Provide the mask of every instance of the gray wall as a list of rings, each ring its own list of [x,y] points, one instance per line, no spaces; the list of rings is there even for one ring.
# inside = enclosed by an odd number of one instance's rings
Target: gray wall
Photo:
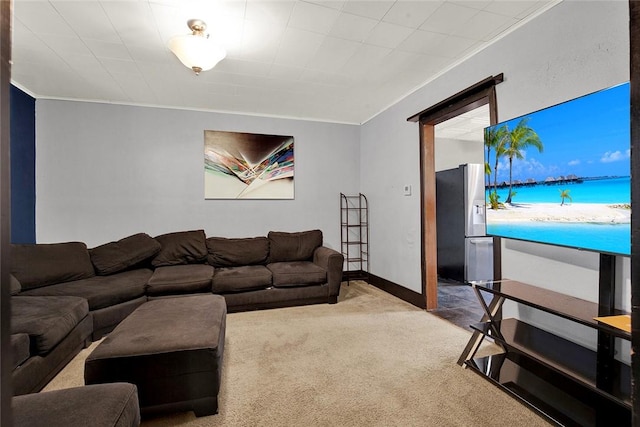
[[[408,197],[402,195],[402,184],[412,184],[415,189],[419,189],[419,132],[417,124],[406,122],[406,118],[439,102],[489,76],[504,73],[504,82],[497,86],[499,120],[506,120],[626,81],[629,75],[628,4],[624,2],[562,2],[409,96],[363,125],[361,131],[361,189],[368,197],[373,208],[371,218],[371,272],[417,292],[421,291],[419,191]],[[597,255],[557,247],[549,252],[546,246],[506,242],[503,251],[503,276],[593,300],[597,297]],[[628,261],[621,262],[621,288],[628,288]],[[620,295],[618,300],[628,305],[629,298]]]
[[[43,242],[77,239],[95,245],[142,230],[152,234],[192,228],[204,228],[210,235],[247,236],[264,234],[270,229],[295,230],[321,227],[330,246],[339,247],[338,192],[367,194],[370,204],[370,256],[372,273],[420,293],[421,287],[420,209],[419,200],[419,125],[406,122],[406,118],[489,76],[504,73],[505,81],[497,86],[499,119],[505,120],[626,81],[629,77],[628,8],[626,2],[562,2],[362,125],[354,126],[247,116],[47,100],[37,101],[37,240]],[[292,201],[208,201],[203,199],[202,141],[204,129],[295,135],[296,141],[296,199]],[[597,287],[597,255],[568,249],[506,241],[503,245],[503,275],[594,301]],[[628,308],[629,260],[619,260],[620,306]],[[413,187],[412,196],[402,194],[405,184]]]
[[[438,138],[438,133],[436,128],[435,139],[435,170],[438,171],[456,168],[461,164],[476,163],[484,164],[484,149],[483,134],[480,133],[478,141],[460,140],[444,138]]]
[[[244,237],[264,235],[270,230],[295,231],[318,228],[323,230],[326,245],[339,249],[340,235],[339,192],[357,193],[359,189],[359,126],[225,114],[68,101],[38,100],[36,106],[37,125],[36,172],[36,236],[39,243],[75,240],[84,241],[91,247],[138,232],[146,232],[153,236],[166,232],[203,228],[209,236]],[[219,130],[295,136],[295,200],[204,200],[203,144],[204,130]]]

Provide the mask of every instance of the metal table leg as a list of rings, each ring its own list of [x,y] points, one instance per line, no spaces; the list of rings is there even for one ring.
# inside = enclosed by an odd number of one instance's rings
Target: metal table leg
[[[493,295],[492,299],[488,305],[485,301],[481,293],[476,286],[472,284],[474,290],[479,301],[485,312],[480,322],[485,322],[489,321],[493,325],[496,316],[501,309],[505,299],[505,297]],[[463,352],[457,362],[460,366],[466,367],[465,362],[473,358],[483,340],[485,335],[478,331],[474,331]],[[499,331],[493,331],[499,335]]]

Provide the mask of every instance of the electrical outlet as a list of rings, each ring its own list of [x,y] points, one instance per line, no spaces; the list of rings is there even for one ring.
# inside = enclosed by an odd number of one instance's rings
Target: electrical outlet
[[[406,196],[410,196],[411,194],[411,185],[405,185],[404,188],[404,195]]]

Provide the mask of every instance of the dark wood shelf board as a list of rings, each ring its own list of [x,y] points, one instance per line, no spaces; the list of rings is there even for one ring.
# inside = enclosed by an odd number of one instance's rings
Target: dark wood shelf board
[[[466,362],[467,366],[477,373],[491,381],[492,383],[527,405],[556,424],[566,426],[631,426],[631,412],[628,407],[619,405],[588,388],[560,375],[555,370],[547,369],[533,361],[517,353],[503,353],[501,354],[472,359]]]
[[[350,280],[363,280],[368,281],[369,277],[369,273],[365,271],[361,270],[353,270],[351,271],[343,271],[343,280],[349,281]]]
[[[505,319],[494,323],[494,327],[501,332],[497,335],[488,322],[471,325],[472,329],[476,330],[504,345],[508,351],[516,351],[522,355],[542,364],[547,368],[576,381],[618,404],[631,408],[631,379],[629,366],[615,359],[612,368],[614,380],[611,385],[611,389],[602,390],[597,387],[597,352],[516,319]]]
[[[599,305],[596,303],[553,291],[511,280],[506,279],[501,281],[475,282],[471,284],[482,291],[491,293],[535,308],[582,324],[605,332],[614,336],[629,340],[631,337],[629,333],[594,320],[594,317],[599,316],[601,311]],[[629,314],[617,310],[614,314]]]

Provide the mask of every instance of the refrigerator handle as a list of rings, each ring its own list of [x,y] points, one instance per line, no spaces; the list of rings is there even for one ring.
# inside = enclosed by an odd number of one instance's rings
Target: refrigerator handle
[[[492,245],[493,243],[493,241],[486,238],[487,237],[482,237],[480,238],[468,238],[469,242],[469,243],[473,244],[484,245]]]

